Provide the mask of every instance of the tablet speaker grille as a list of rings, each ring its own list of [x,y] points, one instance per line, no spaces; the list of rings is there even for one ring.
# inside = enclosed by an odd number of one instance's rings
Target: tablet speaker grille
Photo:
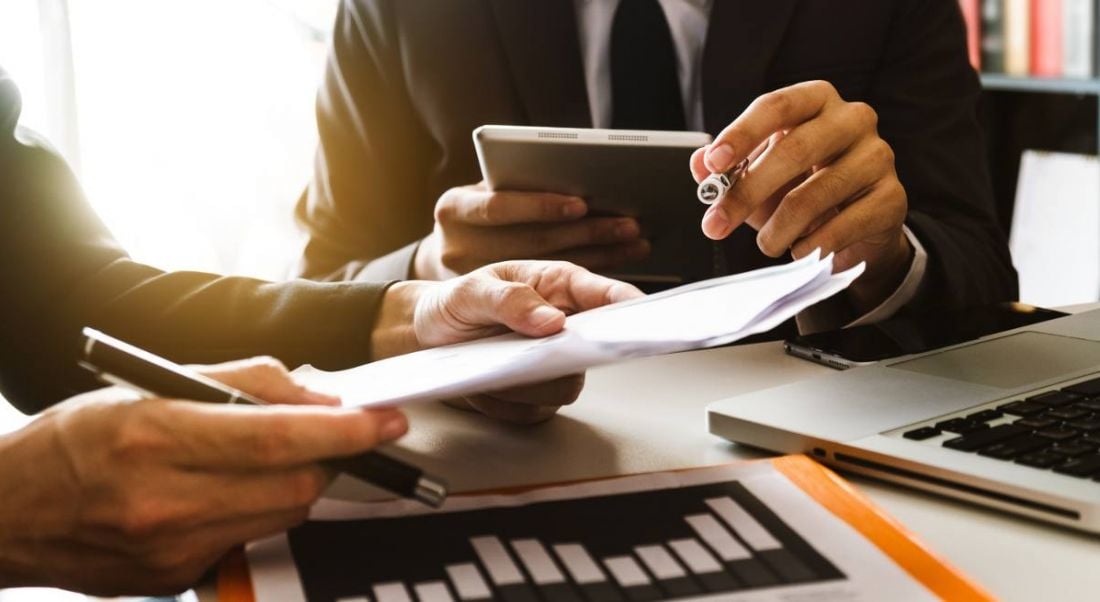
[[[538,132],[538,138],[568,139],[578,139],[578,134],[574,133],[552,132]]]
[[[608,134],[608,140],[615,141],[640,142],[647,142],[649,136],[641,135]]]

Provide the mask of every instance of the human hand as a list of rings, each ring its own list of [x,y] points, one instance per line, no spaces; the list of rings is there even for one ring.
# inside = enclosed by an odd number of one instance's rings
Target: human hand
[[[502,333],[511,330],[532,337],[543,337],[559,332],[564,326],[566,314],[643,296],[634,286],[594,274],[583,268],[564,262],[532,261],[512,261],[487,266],[462,277],[440,283],[408,282],[395,284],[387,292],[372,339],[372,348],[377,359],[425,348],[457,343]],[[499,419],[522,423],[534,423],[549,418],[563,405],[575,401],[583,385],[583,374],[449,402],[452,406],[472,408]]]
[[[114,387],[73,398],[50,409],[24,429],[0,439],[0,588],[30,585],[64,588],[97,595],[166,594],[185,590],[231,547],[252,539],[279,532],[300,523],[332,477],[317,461],[356,454],[403,435],[408,425],[403,415],[395,410],[373,411],[311,406],[242,407],[171,400],[138,400]],[[273,360],[261,359],[215,366],[203,373],[273,403],[335,405],[338,399],[305,391]]]
[[[491,192],[483,182],[475,185],[452,188],[441,196],[435,207],[435,229],[419,246],[414,262],[414,276],[419,279],[440,280],[466,273],[491,263],[513,259],[548,259],[568,261],[593,270],[601,270],[643,259],[650,253],[649,242],[642,238],[639,225],[634,219],[626,217],[586,217],[587,205],[582,199],[559,194],[520,192]]]
[[[752,163],[721,200],[709,208],[702,221],[704,234],[719,241],[745,222],[758,231],[757,243],[762,252],[774,258],[788,252],[797,259],[820,247],[825,253],[834,252],[838,271],[866,260],[867,272],[847,290],[854,307],[866,312],[879,304],[895,290],[906,273],[913,251],[902,228],[907,212],[907,195],[895,172],[893,150],[877,133],[877,113],[865,103],[844,101],[829,82],[813,81],[794,85],[760,96],[709,145],[696,151],[691,158],[691,171],[698,182],[711,173],[725,172],[748,157]]]

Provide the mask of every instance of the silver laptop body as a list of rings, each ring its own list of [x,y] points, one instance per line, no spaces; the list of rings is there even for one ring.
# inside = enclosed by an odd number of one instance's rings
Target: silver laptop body
[[[1002,333],[952,347],[891,360],[718,401],[708,407],[709,432],[733,441],[783,453],[806,453],[838,469],[859,473],[1094,533],[1100,533],[1100,479],[1100,466],[1089,472],[1100,459],[1100,444],[1090,452],[1073,454],[1100,437],[1100,429],[1090,430],[1099,420],[1100,380],[1100,309]],[[935,425],[969,432],[965,434],[938,429]]]

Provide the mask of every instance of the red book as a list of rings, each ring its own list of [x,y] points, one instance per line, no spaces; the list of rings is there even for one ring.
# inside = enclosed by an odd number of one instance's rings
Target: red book
[[[1063,73],[1063,11],[1062,0],[1032,0],[1031,37],[1031,63],[1032,75],[1040,77],[1061,77]]]
[[[981,16],[980,9],[982,0],[959,0],[966,26],[969,58],[972,65],[976,70],[981,70]]]

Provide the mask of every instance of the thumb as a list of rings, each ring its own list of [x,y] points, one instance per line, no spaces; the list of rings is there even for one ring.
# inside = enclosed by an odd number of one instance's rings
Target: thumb
[[[530,286],[522,283],[493,279],[488,281],[489,319],[519,333],[534,337],[541,337],[556,333],[563,328],[566,316],[562,311],[552,305]]]
[[[279,360],[269,357],[256,357],[209,366],[201,366],[197,368],[200,373],[272,404],[316,405],[339,406],[340,399],[311,391],[295,382],[284,365]]]

